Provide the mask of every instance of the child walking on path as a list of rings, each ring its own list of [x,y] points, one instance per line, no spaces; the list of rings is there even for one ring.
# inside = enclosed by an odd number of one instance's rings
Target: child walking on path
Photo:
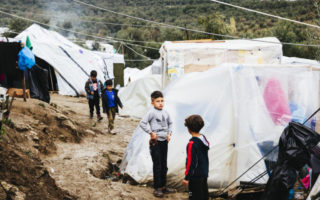
[[[147,133],[150,134],[150,150],[153,163],[154,190],[154,196],[159,197],[163,197],[165,193],[171,193],[176,191],[167,187],[166,186],[166,178],[168,169],[167,166],[167,161],[168,143],[170,140],[172,132],[172,122],[170,117],[168,113],[163,109],[164,105],[164,100],[163,95],[160,91],[156,91],[151,94],[151,98],[152,104],[154,108],[149,111],[143,118],[140,123],[140,127]]]
[[[97,72],[94,70],[92,70],[90,74],[90,78],[88,80],[85,85],[85,90],[87,94],[88,103],[89,103],[90,114],[90,118],[92,118],[93,117],[94,107],[96,108],[97,117],[99,121],[103,119],[101,116],[100,111],[100,102],[101,92],[103,88],[103,86],[100,80],[97,79]]]
[[[123,109],[123,105],[119,97],[118,96],[118,90],[113,88],[113,84],[112,80],[107,80],[105,83],[105,88],[102,92],[102,96],[103,112],[107,114],[108,118],[108,132],[112,134],[116,134],[111,132],[114,128],[114,122],[116,114],[117,112],[118,114],[118,106],[122,109]]]
[[[188,185],[189,193],[189,200],[208,200],[209,196],[208,195],[208,187],[207,183],[209,163],[208,154],[209,146],[210,146],[208,141],[204,135],[200,134],[200,130],[204,127],[204,122],[200,115],[192,115],[185,119],[185,125],[188,129],[189,132],[192,136],[187,146],[187,154],[186,165],[185,178],[182,182],[183,185]]]

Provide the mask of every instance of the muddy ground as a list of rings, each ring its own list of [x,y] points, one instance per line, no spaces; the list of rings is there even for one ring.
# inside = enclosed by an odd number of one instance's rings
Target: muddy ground
[[[89,120],[87,99],[62,96],[56,94],[51,96],[51,105],[29,98],[26,104],[20,99],[15,100],[9,120],[5,121],[4,129],[0,133],[0,199],[64,199],[99,200],[110,199],[114,200],[121,199],[146,199],[151,200],[155,199],[152,194],[153,188],[143,185],[132,185],[130,181],[124,183],[117,171],[117,165],[121,160],[126,147],[139,121],[135,119],[118,117],[115,123],[117,135],[107,134],[107,120],[105,115],[101,122],[97,122],[96,118]],[[187,199],[187,193],[179,193],[167,195],[162,199]]]

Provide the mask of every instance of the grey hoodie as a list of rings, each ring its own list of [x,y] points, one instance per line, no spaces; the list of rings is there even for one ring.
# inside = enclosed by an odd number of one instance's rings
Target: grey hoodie
[[[155,108],[152,108],[142,119],[140,123],[140,127],[147,133],[149,134],[153,131],[158,137],[158,141],[165,141],[167,135],[172,133],[172,121],[167,111],[163,110],[159,110]]]

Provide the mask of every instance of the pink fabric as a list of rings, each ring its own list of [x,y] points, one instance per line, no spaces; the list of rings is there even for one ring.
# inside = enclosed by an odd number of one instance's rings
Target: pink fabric
[[[310,185],[310,177],[309,173],[306,177],[301,180],[302,183],[306,189],[308,189]]]
[[[289,104],[285,94],[282,88],[281,83],[278,79],[274,78],[270,78],[267,83],[264,92],[264,98],[266,105],[267,108],[274,123],[278,125],[282,124],[287,123],[291,120],[290,117],[282,118],[286,115],[291,117],[291,114]]]
[[[4,79],[5,81],[5,74],[0,74],[0,81],[1,83]]]

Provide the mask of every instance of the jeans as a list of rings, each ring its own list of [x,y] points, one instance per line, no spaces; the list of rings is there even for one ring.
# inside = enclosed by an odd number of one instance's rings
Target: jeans
[[[155,189],[164,187],[165,185],[166,187],[166,178],[168,169],[167,166],[167,158],[168,146],[168,142],[166,141],[156,141],[158,142],[154,145],[150,144],[150,150],[153,163],[153,171],[154,183],[154,187]]]
[[[195,180],[190,180],[189,183],[188,187],[189,191],[189,200],[207,200],[209,199],[208,190],[207,179],[205,178],[201,179]]]
[[[108,123],[108,128],[110,131],[114,129],[114,122],[116,114],[116,108],[114,107],[111,108],[110,107],[107,113],[108,119],[109,125]]]
[[[89,99],[89,103],[90,115],[93,116],[94,108],[95,106],[97,115],[100,115],[100,98],[92,98],[94,99]]]

